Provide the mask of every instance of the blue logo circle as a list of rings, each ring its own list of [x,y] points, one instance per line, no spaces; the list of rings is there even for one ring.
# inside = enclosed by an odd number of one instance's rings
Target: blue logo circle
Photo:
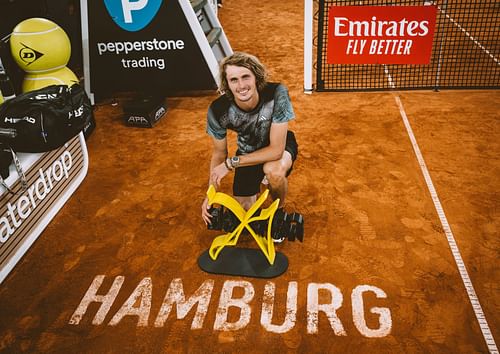
[[[143,29],[153,20],[161,6],[163,0],[104,0],[107,11],[115,23],[121,28],[130,32],[135,32]]]

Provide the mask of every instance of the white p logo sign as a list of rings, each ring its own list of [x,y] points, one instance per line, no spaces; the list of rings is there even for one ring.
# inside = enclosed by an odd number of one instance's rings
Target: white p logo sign
[[[144,8],[147,4],[149,0],[139,0],[135,1],[125,0],[121,0],[124,18],[124,22],[127,23],[132,23],[132,11],[140,10]]]

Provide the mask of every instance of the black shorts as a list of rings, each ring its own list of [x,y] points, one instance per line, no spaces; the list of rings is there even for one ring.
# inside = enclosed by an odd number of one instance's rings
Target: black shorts
[[[264,177],[263,164],[259,164],[257,165],[240,167],[235,170],[233,185],[233,196],[252,196],[260,192],[260,186],[261,182]],[[291,154],[292,160],[292,167],[287,172],[287,177],[291,172],[293,167],[293,163],[296,159],[298,154],[298,145],[296,141],[294,133],[292,131],[288,131],[286,140],[285,151],[287,151]],[[236,155],[239,155],[238,151]]]

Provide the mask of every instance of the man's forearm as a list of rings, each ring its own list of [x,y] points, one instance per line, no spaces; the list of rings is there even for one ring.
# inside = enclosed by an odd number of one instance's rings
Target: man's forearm
[[[225,154],[214,154],[211,159],[210,166],[209,181],[208,186],[213,185],[215,189],[216,185],[215,183],[212,179],[212,172],[214,168],[224,162],[224,161],[227,157],[227,155]]]
[[[248,166],[255,165],[271,161],[279,160],[282,156],[284,151],[284,147],[274,146],[269,145],[253,152],[244,155],[240,155],[240,162],[239,166]]]

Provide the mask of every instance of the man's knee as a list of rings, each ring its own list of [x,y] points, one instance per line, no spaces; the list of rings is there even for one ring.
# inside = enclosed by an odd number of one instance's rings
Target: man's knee
[[[271,164],[265,164],[264,167],[264,172],[265,174],[267,179],[271,185],[276,185],[282,183],[286,178],[286,171],[287,173],[285,166],[283,166],[283,164],[278,163],[275,163]]]
[[[256,202],[257,196],[258,195],[253,195],[255,196],[235,196],[235,198],[239,203],[245,210],[249,210],[254,203]]]

